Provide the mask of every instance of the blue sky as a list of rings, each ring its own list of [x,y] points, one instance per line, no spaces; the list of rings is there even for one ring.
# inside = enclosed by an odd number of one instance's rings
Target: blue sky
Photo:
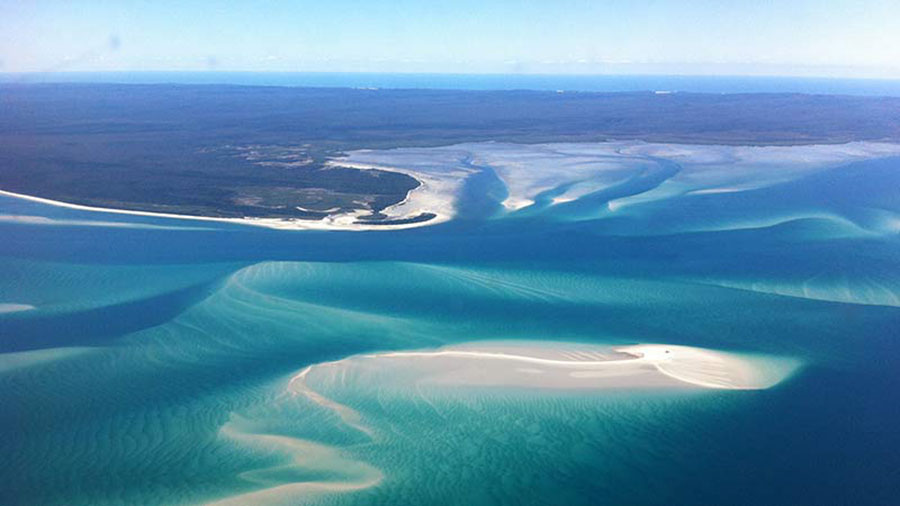
[[[600,73],[741,74],[846,76],[900,78],[900,0],[716,0],[530,0],[386,1],[334,0],[323,2],[291,1],[216,1],[0,0],[0,71],[95,70],[249,70],[300,71]]]

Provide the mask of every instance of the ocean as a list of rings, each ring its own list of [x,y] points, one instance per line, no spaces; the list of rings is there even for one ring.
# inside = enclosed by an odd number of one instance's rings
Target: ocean
[[[92,72],[63,72],[0,73],[0,82],[41,83],[189,84],[214,84],[264,86],[411,89],[579,91],[586,92],[631,92],[654,91],[703,93],[789,93],[876,96],[900,96],[900,80],[888,79],[819,78],[813,77],[648,75],[470,74],[297,72],[173,71],[128,72],[124,71]]]
[[[528,208],[512,211],[501,204],[512,194],[487,162],[463,190],[458,219],[432,226],[386,231],[282,231],[235,224],[97,213],[0,196],[0,369],[0,504],[192,504],[232,500],[234,504],[577,504],[886,505],[900,495],[900,406],[894,396],[900,386],[900,157],[881,157],[796,169],[768,159],[777,176],[762,182],[752,170],[739,186],[699,187],[674,154],[642,158],[639,177],[587,190],[555,205],[548,198],[571,190],[560,185]],[[388,353],[490,342],[540,343],[543,347],[612,346],[658,343],[790,359],[801,365],[775,385],[764,389],[660,388],[575,389],[463,384],[391,357]],[[544,374],[540,368],[521,366],[520,374]],[[473,379],[481,374],[477,365],[464,366]],[[309,390],[291,389],[300,376]]]

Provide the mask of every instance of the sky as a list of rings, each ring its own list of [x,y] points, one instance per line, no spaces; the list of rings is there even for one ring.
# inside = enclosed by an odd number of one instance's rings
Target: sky
[[[448,0],[444,1],[414,0],[245,1],[167,0],[0,0],[0,72],[176,70],[600,74],[770,75],[900,78],[900,0]]]

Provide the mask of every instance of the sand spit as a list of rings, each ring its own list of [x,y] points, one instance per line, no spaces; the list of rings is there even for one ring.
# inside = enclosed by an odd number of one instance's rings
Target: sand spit
[[[402,170],[387,166],[354,162],[345,160],[330,162],[332,166],[348,167],[360,170],[377,170],[387,172],[395,172],[405,174],[414,178],[419,182],[419,186],[409,192],[404,200],[381,211],[388,221],[410,219],[423,214],[429,213],[435,216],[431,219],[425,222],[400,225],[381,225],[367,226],[371,228],[383,228],[387,227],[408,228],[412,226],[430,225],[448,221],[456,215],[456,206],[455,202],[464,180],[471,173],[464,171],[450,170],[442,174],[427,173],[422,171]]]
[[[396,224],[373,225],[358,223],[359,219],[369,213],[361,210],[357,212],[330,216],[320,220],[285,219],[275,218],[225,218],[187,215],[97,207],[75,204],[1,190],[0,195],[71,209],[94,212],[158,218],[226,223],[254,226],[282,230],[340,230],[355,231],[378,230],[392,230],[417,227],[448,220],[451,216],[447,215],[423,222]],[[90,220],[53,220],[49,218],[33,216],[5,215],[0,217],[0,223],[5,222],[35,225],[76,225],[111,226],[127,228],[151,228],[196,230],[196,227],[172,227],[120,222],[94,222]]]

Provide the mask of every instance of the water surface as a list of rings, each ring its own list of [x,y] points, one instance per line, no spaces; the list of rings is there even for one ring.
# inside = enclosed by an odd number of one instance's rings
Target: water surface
[[[709,163],[689,166],[669,152],[621,163],[625,176],[542,189],[540,181],[504,187],[503,147],[495,146],[466,161],[482,169],[465,187],[457,221],[409,230],[364,232],[285,232],[238,225],[93,213],[0,197],[2,215],[48,217],[47,222],[0,221],[0,303],[15,310],[0,312],[0,452],[5,456],[0,497],[3,504],[190,504],[253,497],[253,502],[342,504],[890,504],[898,494],[900,408],[893,398],[900,384],[900,191],[900,158],[880,157],[834,163],[756,162],[743,169]],[[474,386],[434,390],[398,369],[354,369],[316,379],[316,393],[349,411],[290,393],[289,381],[307,367],[370,353],[499,341],[606,346],[660,343],[790,358],[804,365],[772,388],[756,390],[676,389],[555,390]],[[521,188],[534,204],[514,209],[502,205]]]

